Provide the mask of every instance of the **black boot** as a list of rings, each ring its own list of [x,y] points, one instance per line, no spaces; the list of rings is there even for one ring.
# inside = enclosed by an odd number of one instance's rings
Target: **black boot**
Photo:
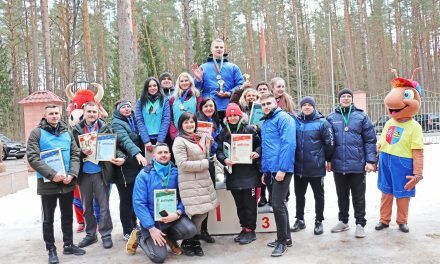
[[[195,255],[198,256],[204,256],[204,253],[202,249],[201,244],[199,240],[192,240],[192,248],[194,252]]]
[[[48,250],[48,263],[51,264],[55,264],[59,263],[59,260],[57,255],[56,248],[52,248]]]
[[[259,202],[258,203],[258,207],[262,207],[266,205],[267,204],[267,200],[265,196],[266,195],[262,195],[260,198]]]
[[[199,235],[199,239],[203,240],[208,243],[215,243],[215,239],[208,233],[207,227],[208,217],[206,217],[204,221],[202,223],[201,230],[201,234]]]
[[[195,254],[192,243],[192,240],[188,239],[186,239],[182,241],[181,246],[180,246],[183,252],[186,256],[194,256]]]

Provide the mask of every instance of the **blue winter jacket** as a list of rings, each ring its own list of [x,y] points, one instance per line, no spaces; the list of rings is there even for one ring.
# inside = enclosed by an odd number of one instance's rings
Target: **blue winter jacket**
[[[212,57],[209,57],[206,63],[202,64],[201,67],[203,70],[203,79],[199,82],[195,77],[195,85],[201,93],[203,98],[209,97],[213,98],[217,105],[218,111],[225,111],[229,102],[230,98],[227,97],[223,98],[219,97],[214,93],[219,91],[219,86],[217,78],[217,74],[214,63]],[[237,87],[240,87],[244,82],[244,80],[240,69],[237,65],[230,62],[224,57],[222,69],[220,74],[224,82],[223,91],[233,93]],[[219,67],[220,65],[220,60],[217,60]]]
[[[295,118],[278,107],[271,113],[264,117],[264,121],[261,128],[262,148],[262,173],[275,173],[279,171],[290,173],[294,173],[294,161],[296,145],[296,125]]]
[[[300,125],[296,127],[296,142],[297,144],[295,156],[295,175],[302,177],[322,177],[326,175],[325,161],[330,161],[333,153],[335,144],[334,135],[332,128],[328,121],[316,110],[308,116],[306,116],[301,112],[298,117]]]
[[[169,128],[171,119],[170,114],[170,108],[169,99],[166,97],[164,97],[161,123],[159,133],[157,136],[157,142],[163,143],[165,141]],[[137,126],[138,130],[144,144],[145,144],[151,141],[147,126],[145,124],[141,106],[140,104],[140,100],[136,101],[135,117],[136,115]]]
[[[374,164],[376,160],[376,144],[377,140],[373,125],[368,117],[363,110],[358,109],[352,104],[352,110],[348,124],[348,131],[344,131],[345,125],[339,106],[326,118],[332,126],[335,136],[335,150],[332,159],[332,171],[338,173],[364,173],[366,162]],[[348,114],[348,110],[346,111],[345,116]]]
[[[140,221],[141,224],[144,228],[149,229],[153,227],[155,223],[154,218],[154,190],[159,189],[165,189],[162,185],[162,178],[157,172],[152,163],[151,163],[142,170],[137,175],[133,191],[133,207],[136,215]],[[168,189],[178,189],[178,170],[176,166],[172,163],[171,173],[168,185]],[[177,191],[178,198],[177,209],[184,213],[184,208]]]

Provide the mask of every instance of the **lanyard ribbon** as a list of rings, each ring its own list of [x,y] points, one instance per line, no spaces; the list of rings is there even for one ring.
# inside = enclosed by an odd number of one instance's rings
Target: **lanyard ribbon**
[[[180,99],[181,105],[183,105],[190,90],[190,88],[188,88],[183,94],[181,98]]]
[[[192,137],[196,143],[202,151],[203,152],[204,152],[204,148],[203,147],[197,139],[197,138],[194,133],[190,135],[192,136]]]
[[[350,106],[347,117],[345,116],[343,111],[341,107],[339,106],[340,111],[344,121],[345,127],[348,127],[348,123],[350,118],[350,116],[352,109],[352,105],[350,105]]]
[[[227,129],[230,135],[231,134],[232,134],[231,130],[229,126],[229,122],[226,122]],[[240,128],[242,120],[240,120],[237,126],[237,128],[236,132],[238,132]]]
[[[218,73],[216,74],[220,74],[223,66],[223,63],[224,57],[221,57],[220,62],[220,67],[218,64],[216,59],[214,57],[213,60],[216,72]]]

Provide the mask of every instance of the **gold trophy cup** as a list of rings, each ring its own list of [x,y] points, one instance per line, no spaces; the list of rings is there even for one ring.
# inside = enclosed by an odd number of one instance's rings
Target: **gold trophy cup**
[[[224,81],[221,79],[219,80],[218,81],[220,92],[221,93],[223,93],[223,89]]]

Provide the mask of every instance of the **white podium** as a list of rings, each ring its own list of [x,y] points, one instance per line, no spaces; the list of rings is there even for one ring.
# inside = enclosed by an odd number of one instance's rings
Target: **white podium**
[[[219,206],[213,211],[209,212],[208,225],[209,233],[213,235],[219,235],[238,234],[241,230],[240,223],[237,214],[235,202],[231,193],[225,189],[224,183],[218,182],[216,184],[217,194],[217,198],[219,202]],[[262,233],[263,232],[276,232],[276,226],[273,213],[269,211],[270,207],[267,205],[264,207],[258,208],[256,232]]]

